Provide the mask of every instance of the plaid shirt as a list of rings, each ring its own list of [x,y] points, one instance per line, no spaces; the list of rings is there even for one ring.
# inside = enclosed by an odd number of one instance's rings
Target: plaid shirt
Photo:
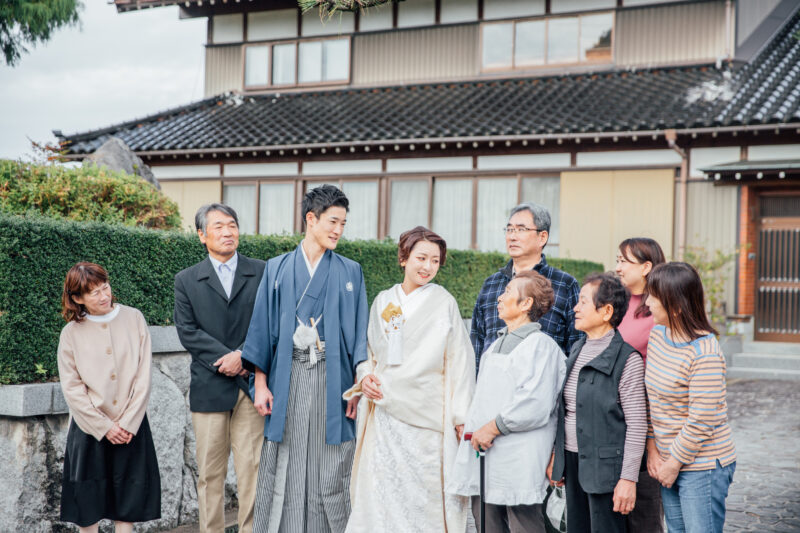
[[[550,280],[555,296],[554,304],[550,311],[539,319],[543,331],[556,341],[560,348],[568,355],[572,344],[580,338],[583,334],[574,329],[574,308],[578,301],[579,286],[575,278],[568,274],[547,264],[544,253],[542,259],[533,269]],[[476,356],[476,370],[479,365],[481,355],[497,337],[497,332],[505,326],[498,316],[497,300],[513,276],[513,262],[509,261],[505,266],[485,280],[477,299],[473,312],[470,336]]]

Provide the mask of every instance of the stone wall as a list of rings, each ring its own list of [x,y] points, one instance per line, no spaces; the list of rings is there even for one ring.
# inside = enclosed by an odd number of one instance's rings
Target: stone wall
[[[28,385],[0,386],[0,517],[0,532],[23,531],[33,533],[77,531],[75,527],[58,521],[59,514],[63,458],[69,419],[58,383]],[[137,525],[135,531],[142,532],[162,531],[197,521],[198,513],[196,489],[197,467],[195,459],[195,442],[188,405],[189,367],[190,358],[180,344],[174,327],[151,327],[153,354],[152,388],[148,414],[159,464],[162,494],[161,519]],[[226,483],[226,506],[236,506],[235,474],[230,457]],[[103,521],[100,531],[112,531],[110,524]]]

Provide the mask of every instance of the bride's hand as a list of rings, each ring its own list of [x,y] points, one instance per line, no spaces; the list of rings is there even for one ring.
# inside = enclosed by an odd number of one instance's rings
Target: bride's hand
[[[369,374],[363,378],[361,382],[361,389],[364,395],[369,399],[374,400],[378,400],[384,398],[380,389],[381,381],[373,374]]]

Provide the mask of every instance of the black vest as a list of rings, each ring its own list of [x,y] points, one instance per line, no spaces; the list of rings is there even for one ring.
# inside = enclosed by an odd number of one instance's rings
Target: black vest
[[[612,493],[621,475],[626,431],[627,427],[618,394],[619,384],[626,362],[631,355],[640,356],[633,347],[625,343],[619,331],[615,330],[611,343],[606,349],[583,367],[578,376],[576,399],[576,428],[579,451],[578,455],[579,483],[584,492],[593,494]],[[559,419],[555,447],[553,479],[561,479],[564,471],[565,434],[565,405],[562,391],[559,403]],[[567,364],[567,379],[586,341],[584,337],[573,345]]]

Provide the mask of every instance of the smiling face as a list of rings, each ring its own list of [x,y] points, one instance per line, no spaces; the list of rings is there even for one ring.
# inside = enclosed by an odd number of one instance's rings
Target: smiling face
[[[415,244],[410,253],[408,258],[400,265],[404,268],[405,274],[405,278],[404,282],[414,287],[420,287],[426,284],[432,280],[438,272],[440,264],[440,249],[438,245],[429,241],[421,240]]]
[[[336,206],[331,206],[322,213],[318,219],[310,210],[306,215],[306,219],[307,227],[305,235],[324,249],[329,250],[334,250],[343,233],[346,222],[347,211],[344,207]]]
[[[528,312],[533,304],[533,299],[529,297],[521,299],[520,290],[520,285],[522,281],[518,279],[512,279],[507,285],[505,290],[498,298],[498,315],[508,326],[509,322],[514,322],[528,316]]]
[[[239,241],[239,228],[234,218],[220,211],[210,211],[207,215],[207,220],[205,234],[202,230],[198,230],[198,235],[200,240],[206,247],[210,255],[216,259],[224,262],[231,258],[236,251]]]
[[[628,249],[626,254],[617,253],[615,272],[620,279],[623,285],[629,289],[632,294],[641,294],[644,290],[646,283],[646,277],[652,269],[652,264],[649,260],[643,263],[638,263]]]
[[[548,231],[538,231],[534,223],[532,212],[525,210],[516,213],[510,218],[507,224],[507,228],[514,228],[518,231],[510,232],[506,232],[506,245],[509,256],[514,259],[532,257],[540,255],[547,242],[548,236]]]
[[[578,302],[574,308],[575,314],[575,328],[580,331],[587,333],[605,328],[609,322],[613,314],[613,307],[610,303],[597,308],[594,301],[595,292],[597,289],[597,284],[590,283],[584,285],[580,291]]]
[[[113,298],[111,288],[109,282],[105,282],[98,285],[93,286],[89,291],[78,296],[73,296],[72,299],[78,304],[84,306],[89,314],[98,316],[108,314],[113,308]]]

